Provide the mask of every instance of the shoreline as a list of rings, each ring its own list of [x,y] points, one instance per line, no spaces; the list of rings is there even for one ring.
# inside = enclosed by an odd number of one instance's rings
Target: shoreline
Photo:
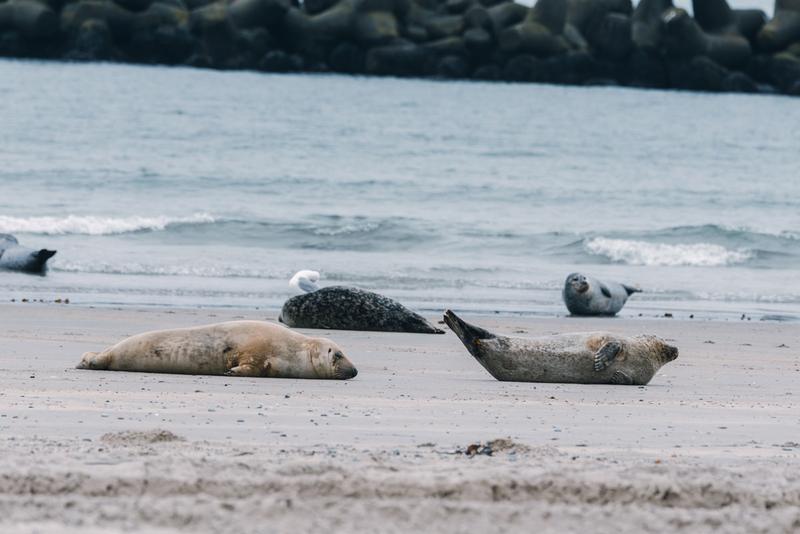
[[[797,430],[800,333],[791,323],[536,319],[467,315],[474,323],[500,333],[521,336],[604,329],[625,334],[653,333],[673,341],[681,350],[679,358],[664,367],[647,387],[497,382],[489,376],[451,332],[443,335],[307,330],[301,332],[335,339],[360,371],[349,381],[266,379],[74,370],[81,354],[143,331],[238,319],[265,319],[263,311],[203,309],[182,310],[87,308],[72,305],[30,306],[0,304],[0,507],[0,527],[19,532],[125,531],[176,532],[189,528],[204,533],[232,527],[241,532],[305,530],[322,527],[337,533],[356,530],[458,532],[475,529],[496,533],[540,524],[543,532],[661,532],[665,531],[790,532],[800,524],[800,441]]]

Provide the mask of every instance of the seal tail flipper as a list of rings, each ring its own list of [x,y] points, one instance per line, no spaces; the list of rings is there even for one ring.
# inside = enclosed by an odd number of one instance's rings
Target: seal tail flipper
[[[81,360],[76,367],[78,369],[82,369],[103,370],[107,369],[110,362],[110,357],[107,353],[87,352],[82,355]]]
[[[464,321],[453,312],[451,310],[447,310],[444,315],[444,321],[456,335],[460,338],[462,342],[472,354],[477,356],[476,351],[476,341],[483,339],[492,339],[496,337],[495,335],[482,328],[472,325]]]
[[[643,290],[639,288],[633,287],[625,284],[621,284],[629,296],[635,293],[642,292],[643,292]]]

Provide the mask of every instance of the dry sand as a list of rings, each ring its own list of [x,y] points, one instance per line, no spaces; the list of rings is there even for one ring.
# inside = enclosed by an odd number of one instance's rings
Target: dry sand
[[[0,532],[175,532],[299,532],[321,529],[330,532],[532,532],[800,532],[800,327],[791,323],[469,317],[471,321],[502,333],[531,336],[559,332],[603,329],[625,334],[654,333],[673,341],[682,350],[679,359],[663,368],[648,387],[630,387],[503,383],[494,381],[452,336],[346,332],[312,332],[333,337],[360,369],[352,381],[302,381],[88,371],[73,369],[83,351],[101,349],[124,337],[142,331],[244,318],[269,319],[277,313],[233,310],[95,309],[53,304],[0,304]]]

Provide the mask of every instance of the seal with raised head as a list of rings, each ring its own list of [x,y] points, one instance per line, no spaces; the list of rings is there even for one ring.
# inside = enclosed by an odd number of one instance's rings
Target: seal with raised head
[[[393,299],[371,292],[345,286],[332,286],[290,298],[284,303],[278,320],[290,327],[348,330],[422,333],[441,334],[445,332],[433,326],[420,315],[411,311]]]
[[[646,385],[663,365],[676,359],[679,350],[656,336],[642,335],[629,338],[606,332],[573,333],[531,338],[519,338],[496,335],[464,321],[449,309],[444,316],[445,321],[479,363],[496,379],[502,381],[595,384],[636,385]]]
[[[76,368],[85,369],[166,373],[284,378],[333,379],[347,379],[355,377],[358,371],[337,345],[328,339],[309,337],[292,331],[284,326],[260,321],[233,321],[198,327],[155,331],[132,336],[101,352],[86,352]]]
[[[570,313],[574,315],[591,316],[603,315],[612,316],[616,314],[622,309],[630,295],[637,292],[641,292],[641,289],[615,282],[604,282],[584,275],[580,273],[571,273],[566,279],[562,293],[563,300]]]
[[[7,234],[0,234],[0,270],[17,271],[32,274],[45,275],[47,268],[47,261],[57,253],[53,250],[41,249],[37,250],[19,245],[18,241],[14,236]]]

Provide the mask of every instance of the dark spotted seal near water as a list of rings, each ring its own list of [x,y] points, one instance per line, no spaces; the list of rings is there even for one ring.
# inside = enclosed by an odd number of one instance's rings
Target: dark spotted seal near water
[[[309,337],[293,331],[281,325],[259,321],[233,321],[198,327],[155,331],[132,336],[100,352],[86,352],[77,368],[82,369],[258,377],[322,379],[348,379],[357,375],[356,369],[340,348],[329,339]]]
[[[519,338],[496,335],[464,321],[449,309],[444,316],[445,321],[479,363],[495,378],[502,381],[634,385],[646,385],[663,365],[676,359],[679,350],[654,335],[642,335],[629,338],[605,332],[574,333],[532,338]]]
[[[420,315],[411,311],[393,299],[371,292],[345,286],[332,286],[290,298],[284,303],[278,320],[290,327],[349,330],[420,333],[441,334],[445,332],[433,326]]]
[[[25,272],[24,273],[44,275],[47,269],[47,261],[57,253],[53,250],[41,249],[37,250],[19,245],[18,241],[14,236],[7,234],[0,234],[0,270]]]
[[[580,273],[571,273],[566,279],[562,293],[564,303],[571,314],[587,316],[605,315],[612,316],[616,314],[623,308],[629,296],[642,290],[627,285],[614,282],[604,282],[584,275]]]

